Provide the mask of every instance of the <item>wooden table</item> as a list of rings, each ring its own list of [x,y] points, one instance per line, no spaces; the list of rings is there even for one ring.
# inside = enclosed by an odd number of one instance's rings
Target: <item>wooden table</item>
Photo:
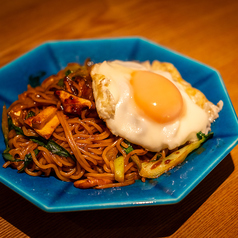
[[[93,0],[84,1],[76,0],[59,1],[55,0],[16,0],[6,1],[2,0],[0,11],[0,67],[42,43],[49,40],[128,36],[142,36],[211,66],[215,68],[221,73],[235,109],[238,113],[238,67],[238,1],[234,0],[197,0],[193,1],[185,0],[158,1],[128,0],[103,0],[99,1]],[[0,237],[166,237],[238,237],[238,147],[236,147],[205,179],[190,195],[177,205],[133,208],[123,209],[50,214],[42,211],[0,183]]]

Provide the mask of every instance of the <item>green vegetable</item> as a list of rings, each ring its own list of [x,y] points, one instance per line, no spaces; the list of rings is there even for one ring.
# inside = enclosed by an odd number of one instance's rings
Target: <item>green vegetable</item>
[[[114,161],[114,168],[115,180],[119,182],[124,182],[124,157],[122,156],[117,157]]]
[[[51,152],[60,156],[67,157],[71,157],[75,162],[76,160],[75,156],[71,154],[64,148],[58,144],[53,140],[47,140],[42,137],[27,137],[34,142],[39,144],[39,145],[44,147]]]
[[[69,76],[67,75],[71,74],[71,70],[67,70],[65,73],[65,76]]]
[[[62,89],[64,86],[64,78],[62,78],[58,81],[57,85],[61,87]],[[72,71],[71,70],[67,70],[65,73],[66,78],[70,73],[71,75]]]
[[[15,158],[11,156],[13,155],[11,155],[6,151],[8,150],[5,150],[2,155],[3,155],[3,158],[8,161],[15,162],[19,162],[23,160],[17,159],[13,159]]]
[[[30,153],[26,155],[24,159],[24,164],[23,168],[18,171],[19,173],[23,172],[28,165],[33,161],[33,159],[31,155],[31,153]],[[34,150],[36,157],[38,155],[39,151],[40,150],[36,149]]]
[[[201,139],[205,138],[205,140],[209,140],[207,139],[212,138],[214,133],[212,132],[211,132],[206,135],[200,131],[200,132],[197,133],[197,136],[200,141]]]
[[[59,80],[57,84],[59,86],[62,88],[64,87],[64,78],[63,78]]]
[[[41,71],[33,75],[30,75],[28,81],[29,79],[29,84],[34,88],[38,86],[40,86],[40,79],[47,73],[43,71]]]
[[[27,154],[24,158],[24,166],[17,172],[19,173],[23,172],[28,165],[33,161],[33,159],[31,155],[31,153]],[[3,155],[4,159],[12,162],[21,162],[23,161],[19,159],[15,159],[8,153],[3,153]],[[39,150],[37,149],[34,150],[36,157],[39,152]]]
[[[213,133],[206,135],[200,132],[197,135],[197,136],[199,140],[187,145],[176,151],[164,158],[160,158],[159,160],[155,161],[143,162],[141,163],[136,160],[132,156],[131,158],[137,165],[139,169],[139,173],[142,177],[151,178],[156,178],[158,177],[169,170],[173,168],[177,165],[183,162],[188,155],[189,154],[196,149],[201,146],[202,142],[203,143],[213,136]]]
[[[31,117],[35,116],[35,112],[31,111],[27,114],[26,119],[27,119]]]
[[[49,140],[45,142],[39,141],[41,140],[31,139],[33,141],[41,145],[42,146],[43,146],[47,149],[53,153],[58,155],[61,156],[66,157],[70,157],[75,161],[76,161],[75,157],[72,155],[64,148],[58,144],[53,140]]]
[[[134,150],[130,143],[127,141],[123,141],[129,146],[126,148],[122,146],[121,146],[126,153],[127,154],[128,154],[132,151]]]
[[[26,137],[34,142],[39,144],[39,145],[44,147],[53,153],[58,155],[60,156],[67,157],[71,157],[75,162],[76,160],[75,156],[71,154],[64,148],[58,144],[53,140],[47,140],[44,138],[39,136],[39,137],[32,136],[28,136],[24,135],[24,134],[21,128],[18,127],[13,124],[11,117],[9,117],[8,120],[9,130],[13,129],[15,130],[17,134],[22,135]],[[7,152],[9,151],[5,151],[3,152]]]
[[[24,135],[23,130],[19,127],[15,126],[12,121],[11,117],[8,118],[8,122],[9,132],[11,130],[15,130],[15,132],[19,135]]]

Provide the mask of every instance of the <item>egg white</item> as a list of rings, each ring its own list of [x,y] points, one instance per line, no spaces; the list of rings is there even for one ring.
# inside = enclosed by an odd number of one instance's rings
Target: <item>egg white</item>
[[[120,136],[133,143],[141,146],[150,151],[160,151],[165,148],[172,149],[184,144],[185,142],[197,140],[196,134],[201,131],[205,134],[210,128],[209,116],[204,110],[193,102],[179,83],[173,81],[172,77],[169,72],[154,70],[144,64],[133,62],[125,62],[116,60],[111,62],[105,62],[95,65],[92,69],[91,74],[93,81],[93,90],[97,111],[99,115],[106,123],[108,127],[114,135]],[[134,70],[147,70],[162,75],[172,82],[179,90],[182,96],[184,104],[184,111],[182,115],[174,121],[169,123],[159,123],[153,120],[143,113],[133,100],[133,90],[130,84],[131,74]]]

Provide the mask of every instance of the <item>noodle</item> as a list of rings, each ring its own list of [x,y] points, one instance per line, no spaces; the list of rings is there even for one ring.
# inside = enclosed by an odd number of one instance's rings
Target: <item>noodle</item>
[[[145,179],[140,177],[136,164],[130,160],[131,156],[135,155],[144,160],[148,160],[156,158],[159,153],[149,153],[144,149],[137,146],[134,150],[129,153],[125,152],[124,148],[128,148],[127,142],[122,138],[114,136],[97,115],[92,94],[91,81],[89,74],[90,68],[76,64],[69,64],[66,69],[62,70],[56,75],[50,77],[45,80],[42,85],[35,88],[28,86],[27,91],[19,95],[19,99],[13,103],[8,109],[5,108],[4,122],[5,128],[7,123],[6,114],[12,121],[14,127],[7,130],[4,136],[8,141],[7,146],[7,152],[11,157],[10,161],[6,161],[3,167],[11,166],[20,172],[24,171],[31,176],[47,176],[54,175],[59,179],[63,181],[72,182],[76,181],[75,186],[81,188],[93,187],[99,189],[131,185],[138,179]],[[56,114],[59,122],[49,136],[49,138],[44,137],[45,133],[43,129],[45,125],[50,122],[53,117],[41,125],[35,124],[39,127],[27,124],[27,118],[34,118],[34,115],[38,115],[50,106],[58,108]],[[91,102],[91,107],[82,107],[79,105],[68,105],[67,101],[56,95],[56,91],[59,93],[64,92],[69,93],[71,98],[75,97],[85,99]],[[114,160],[121,155],[124,157],[124,182],[119,182],[115,180],[115,169]],[[53,143],[53,146],[57,145],[55,150],[60,150],[60,152],[50,151],[44,141]],[[15,131],[19,129],[23,131],[20,134]],[[59,85],[63,78],[64,86]],[[70,74],[66,75],[67,70],[70,70]],[[165,156],[165,150],[161,153]],[[37,139],[41,140],[40,144]]]

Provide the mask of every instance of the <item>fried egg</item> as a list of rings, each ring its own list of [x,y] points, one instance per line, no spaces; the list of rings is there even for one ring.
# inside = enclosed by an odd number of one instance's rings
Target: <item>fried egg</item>
[[[211,122],[216,118],[221,107],[206,103],[202,106],[196,103],[195,97],[188,94],[187,90],[192,88],[186,81],[176,80],[174,76],[171,72],[153,67],[150,63],[126,62],[116,60],[114,61],[106,61],[94,65],[91,71],[93,92],[98,115],[106,122],[107,126],[114,135],[122,137],[130,142],[141,146],[150,151],[158,152],[166,148],[171,150],[178,147],[189,141],[197,140],[196,134],[199,132],[207,133],[210,129]],[[210,113],[212,108],[215,113]]]

